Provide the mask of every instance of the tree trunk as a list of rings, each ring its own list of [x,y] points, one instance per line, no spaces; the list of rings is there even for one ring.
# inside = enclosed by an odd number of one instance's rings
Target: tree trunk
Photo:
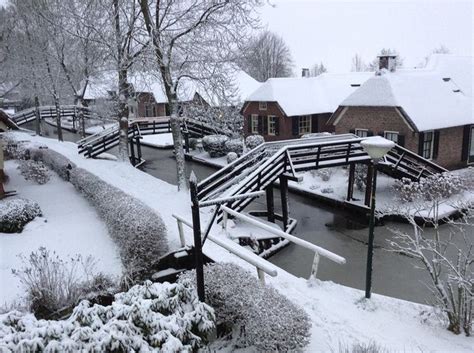
[[[128,105],[129,93],[129,89],[127,79],[127,70],[121,69],[119,72],[119,101],[118,118],[120,126],[119,135],[119,160],[124,161],[129,161],[128,150],[128,122],[129,110]]]
[[[40,106],[39,99],[37,95],[36,94],[34,98],[35,108],[35,117],[36,115],[35,124],[36,134],[40,136],[41,136],[41,123],[40,125],[41,119]],[[36,84],[35,85],[36,87]]]
[[[58,140],[62,142],[63,140],[63,136],[61,120],[61,110],[58,98],[56,94],[54,97],[54,101],[56,110],[56,121],[58,137]]]
[[[171,102],[171,114],[170,121],[173,139],[174,151],[176,160],[177,168],[177,182],[178,190],[186,190],[187,188],[185,169],[185,161],[183,143],[183,139],[181,131],[181,120],[177,112],[177,100],[175,96]]]

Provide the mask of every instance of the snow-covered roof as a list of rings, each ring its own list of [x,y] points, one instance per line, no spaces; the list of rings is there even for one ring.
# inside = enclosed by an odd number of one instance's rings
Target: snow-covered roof
[[[426,67],[422,69],[400,69],[394,72],[383,71],[381,75],[372,77],[342,102],[340,106],[370,106],[401,107],[419,131],[443,128],[474,123],[474,106],[472,98],[474,75],[474,64],[473,57],[437,54],[431,57]]]
[[[348,73],[325,73],[316,77],[300,78],[270,78],[248,97],[246,101],[258,101],[277,102],[287,116],[305,115],[323,113],[330,113],[334,112],[342,101],[359,87],[363,83],[373,75],[373,73],[365,72],[352,72]]]
[[[257,81],[241,70],[235,70],[230,74],[228,80],[231,82],[226,82],[224,95],[234,104],[244,101],[247,96],[258,88],[261,83]],[[157,103],[166,103],[168,102],[160,76],[154,73],[142,72],[129,73],[128,80],[133,86],[136,92],[149,92],[153,94]],[[211,105],[220,105],[222,101],[221,96],[216,92],[208,88],[211,84],[206,85],[189,79],[181,79],[178,85],[177,94],[180,101],[184,102],[192,100],[197,92],[204,100]],[[118,74],[113,71],[107,71],[102,73],[95,78],[90,79],[84,97],[86,99],[109,98],[109,91],[118,92]]]

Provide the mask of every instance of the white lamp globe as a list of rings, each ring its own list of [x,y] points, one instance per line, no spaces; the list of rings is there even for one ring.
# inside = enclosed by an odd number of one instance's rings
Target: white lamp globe
[[[385,156],[395,145],[393,141],[386,139],[380,136],[375,136],[362,140],[360,143],[367,154],[374,160],[378,160]]]

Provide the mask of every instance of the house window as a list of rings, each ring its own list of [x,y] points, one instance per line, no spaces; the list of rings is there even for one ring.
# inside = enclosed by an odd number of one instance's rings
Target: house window
[[[359,136],[357,137],[363,137],[361,138],[368,137],[368,129],[355,129],[355,135]]]
[[[145,104],[145,117],[153,117],[154,115],[154,108],[153,104]]]
[[[470,163],[474,162],[474,126],[472,126],[470,132],[469,146],[469,151],[468,162]]]
[[[276,117],[274,116],[268,116],[268,135],[272,135],[272,136],[276,135]]]
[[[258,126],[258,115],[252,114],[251,117],[251,132],[255,134],[257,134],[259,133]]]
[[[397,132],[389,131],[385,131],[384,133],[384,137],[389,140],[394,141],[392,142],[398,143],[398,139],[399,133]]]
[[[423,157],[427,159],[431,159],[433,156],[434,135],[434,131],[427,131],[423,133],[423,138],[422,157]]]
[[[259,110],[267,110],[267,102],[259,102]]]
[[[311,116],[301,116],[299,119],[299,133],[300,135],[304,134],[311,133]]]

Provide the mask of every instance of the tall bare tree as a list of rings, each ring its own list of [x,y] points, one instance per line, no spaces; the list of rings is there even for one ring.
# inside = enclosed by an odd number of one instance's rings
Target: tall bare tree
[[[292,76],[293,59],[289,48],[281,36],[269,31],[263,31],[251,40],[249,44],[245,48],[242,57],[239,61],[240,66],[250,75],[259,81],[263,82],[272,77],[288,77]]]
[[[368,71],[369,69],[366,63],[365,63],[360,55],[356,53],[352,59],[352,62],[351,71],[355,72],[359,72]]]
[[[312,66],[310,70],[310,75],[311,77],[315,77],[327,72],[327,69],[321,61],[318,65],[317,63]]]
[[[154,55],[171,111],[171,122],[177,166],[177,182],[179,190],[186,189],[183,143],[180,128],[180,119],[178,115],[178,91],[180,84],[187,82],[207,83],[217,76],[225,76],[227,63],[235,60],[235,54],[244,44],[249,37],[249,30],[257,24],[255,8],[260,4],[260,0],[208,1],[182,0],[139,0],[147,35],[151,40]]]

